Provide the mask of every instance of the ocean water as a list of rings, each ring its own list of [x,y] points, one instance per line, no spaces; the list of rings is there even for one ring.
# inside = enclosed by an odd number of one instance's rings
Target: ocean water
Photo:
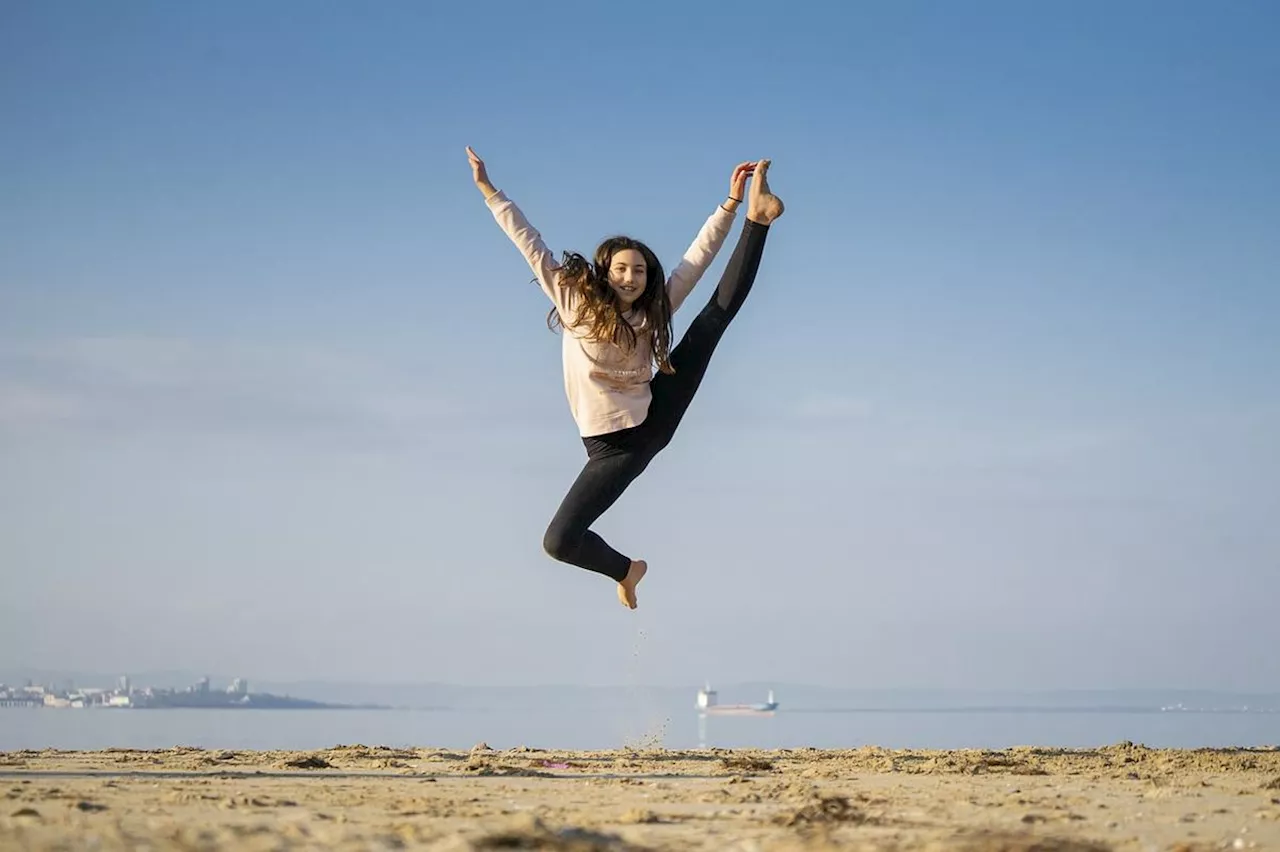
[[[967,709],[896,709],[782,708],[772,717],[699,717],[688,703],[653,702],[610,708],[502,706],[463,709],[223,710],[189,709],[156,710],[0,708],[0,750],[52,748],[69,749],[199,747],[233,749],[314,749],[346,744],[467,749],[482,742],[496,749],[524,746],[557,749],[744,747],[775,748],[852,748],[870,745],[891,748],[1001,748],[1023,745],[1080,748],[1130,741],[1154,747],[1241,747],[1280,746],[1280,713],[1122,711],[1103,709],[1040,709],[1023,707]]]

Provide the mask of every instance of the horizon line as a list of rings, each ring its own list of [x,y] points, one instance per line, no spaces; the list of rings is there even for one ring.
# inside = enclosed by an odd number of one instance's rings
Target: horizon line
[[[1262,688],[1207,686],[1048,686],[1028,687],[979,685],[975,686],[885,685],[842,685],[800,680],[795,681],[751,678],[709,682],[718,691],[723,687],[743,687],[816,689],[849,692],[1003,692],[1029,694],[1041,693],[1198,692],[1280,697],[1280,689],[1266,690]],[[507,682],[470,683],[441,680],[419,680],[415,681],[312,677],[287,677],[199,674],[192,683],[206,676],[212,684],[223,679],[228,683],[236,679],[277,685],[304,684],[356,687],[423,687],[479,689],[680,690],[692,687],[697,689],[708,685],[707,679],[682,683],[623,683],[595,684],[560,682],[541,683]],[[106,679],[117,681],[122,677],[187,677],[197,670],[157,669],[108,673],[37,668],[28,666],[15,666],[13,672],[32,672],[21,676],[25,679],[38,680],[42,677],[77,679]]]

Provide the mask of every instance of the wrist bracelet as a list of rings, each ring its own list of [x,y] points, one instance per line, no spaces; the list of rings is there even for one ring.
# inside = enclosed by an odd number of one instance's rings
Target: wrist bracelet
[[[741,203],[743,199],[736,198],[729,194],[728,198],[736,202]]]

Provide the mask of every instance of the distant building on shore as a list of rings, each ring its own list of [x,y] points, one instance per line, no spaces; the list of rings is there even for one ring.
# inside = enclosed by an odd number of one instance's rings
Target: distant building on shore
[[[37,708],[91,708],[158,709],[196,708],[217,709],[242,708],[265,709],[340,709],[354,706],[336,704],[264,693],[250,693],[247,679],[237,677],[224,689],[212,689],[207,676],[181,689],[153,687],[134,688],[128,676],[119,676],[114,689],[75,686],[69,682],[64,688],[46,688],[41,686],[9,687],[0,683],[0,708],[32,707]],[[379,705],[355,705],[364,709],[386,709]]]

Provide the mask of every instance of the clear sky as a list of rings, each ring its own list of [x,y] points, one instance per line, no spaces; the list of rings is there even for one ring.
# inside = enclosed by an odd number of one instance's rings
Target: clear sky
[[[665,683],[771,678],[853,686],[1062,687],[1174,686],[1275,690],[1280,670],[1280,348],[1280,6],[1270,2],[654,3],[21,2],[0,6],[0,664],[127,672],[166,666],[261,678],[321,677],[480,683]],[[597,528],[623,551],[650,561],[636,613],[618,607],[611,582],[544,556],[541,534],[584,459],[561,386],[559,340],[544,326],[548,304],[473,188],[463,148],[470,143],[558,253],[625,231],[650,242],[670,268],[725,192],[735,163],[766,156],[788,213],[774,226],[753,294],[724,341],[679,436]],[[728,246],[694,294],[710,292]]]

